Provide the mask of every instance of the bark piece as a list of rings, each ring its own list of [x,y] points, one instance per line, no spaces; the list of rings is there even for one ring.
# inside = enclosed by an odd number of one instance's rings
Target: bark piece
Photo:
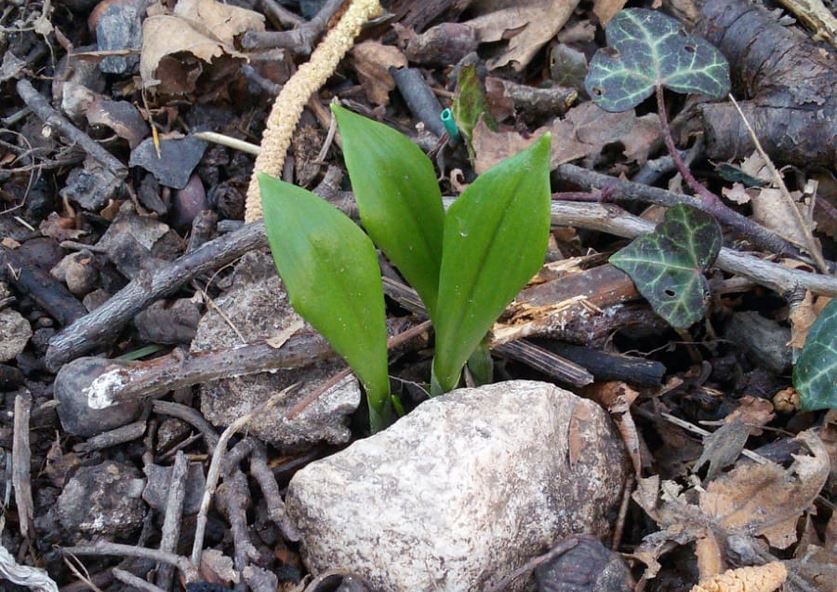
[[[545,382],[512,381],[474,389],[461,389],[426,402],[389,428],[323,460],[308,465],[293,477],[286,500],[288,514],[301,534],[304,561],[316,575],[338,564],[370,581],[373,588],[381,591],[439,589],[469,591],[483,590],[563,536],[584,530],[598,536],[607,534],[620,501],[622,487],[629,470],[624,450],[605,412],[595,404]],[[571,450],[580,451],[573,465]],[[348,516],[353,527],[346,528]]]
[[[812,42],[799,28],[781,25],[775,14],[745,0],[702,0],[694,3],[698,7],[697,32],[722,51],[730,62],[733,87],[736,93],[751,98],[740,102],[741,108],[767,153],[778,163],[789,163],[805,166],[817,165],[832,166],[837,162],[837,144],[832,140],[837,134],[837,95],[834,91],[834,82],[837,77],[837,63],[826,49]],[[701,108],[707,136],[707,152],[709,157],[724,160],[743,157],[751,153],[754,147],[751,137],[733,105],[729,103],[704,104]]]

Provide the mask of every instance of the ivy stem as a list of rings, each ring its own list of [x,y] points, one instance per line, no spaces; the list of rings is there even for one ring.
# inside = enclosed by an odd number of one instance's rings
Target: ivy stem
[[[681,157],[675,145],[667,114],[662,86],[656,86],[656,97],[663,138],[667,149],[672,158],[674,164],[686,183],[701,201],[701,209],[711,214],[720,222],[728,226],[749,239],[757,246],[779,255],[801,258],[801,251],[791,243],[773,232],[728,207],[720,198],[696,179]]]

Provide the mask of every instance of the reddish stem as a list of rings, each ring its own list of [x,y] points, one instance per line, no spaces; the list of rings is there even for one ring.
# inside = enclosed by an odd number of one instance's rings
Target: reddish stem
[[[721,199],[697,180],[681,157],[674,143],[665,105],[662,86],[656,86],[656,96],[663,137],[667,148],[679,173],[690,188],[702,201],[702,209],[716,217],[718,221],[732,228],[748,238],[757,246],[777,254],[801,258],[801,252],[794,245],[762,226],[729,208]]]

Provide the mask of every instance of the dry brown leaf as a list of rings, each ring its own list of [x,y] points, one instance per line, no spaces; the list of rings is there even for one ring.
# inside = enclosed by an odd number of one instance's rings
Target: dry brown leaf
[[[691,592],[773,592],[781,587],[784,583],[788,574],[787,570],[782,562],[776,561],[761,566],[745,567],[729,570],[701,581],[691,589]]]
[[[695,552],[701,581],[720,573],[726,568],[720,543],[710,530],[707,535],[697,540],[695,544]]]
[[[231,46],[237,36],[247,31],[265,31],[264,17],[257,12],[212,0],[178,0],[174,10],[175,15],[190,22],[194,28],[208,37],[212,37],[224,44]]]
[[[659,119],[656,114],[648,114],[637,118],[633,110],[619,113],[608,113],[588,101],[569,110],[564,118],[557,120],[551,125],[536,129],[528,139],[515,132],[493,132],[484,124],[475,126],[472,141],[475,154],[475,170],[480,174],[495,164],[525,148],[547,131],[552,131],[551,168],[584,157],[598,155],[606,145],[621,142],[624,146],[624,153],[628,160],[644,163],[650,152],[661,137]]]
[[[796,223],[797,217],[791,208],[793,207],[787,200],[780,189],[770,187],[766,187],[759,190],[757,194],[752,198],[753,217],[756,221],[797,245],[804,246],[807,239]],[[801,196],[801,192],[795,191],[789,194],[798,203],[796,207],[801,208],[797,201]],[[803,219],[805,214],[803,210]]]
[[[594,13],[604,27],[613,17],[618,12],[623,8],[627,1],[628,0],[595,0],[593,10]]]
[[[773,420],[775,416],[773,404],[768,400],[746,395],[739,400],[739,406],[723,420],[727,424],[738,421],[746,425],[749,429],[749,434],[753,436],[759,436],[764,432],[760,428]]]
[[[389,72],[390,67],[402,68],[407,66],[407,59],[397,47],[370,40],[357,45],[351,50],[352,61],[362,86],[368,99],[375,105],[386,105],[389,101],[389,92],[395,88],[395,82]]]
[[[635,471],[636,477],[640,476],[642,468],[640,451],[641,447],[640,435],[630,411],[630,407],[640,393],[627,384],[619,381],[609,381],[607,382],[595,383],[583,388],[583,395],[594,400],[609,411],[619,431]]]
[[[816,320],[818,313],[814,305],[814,296],[810,291],[806,291],[802,300],[792,302],[789,309],[788,319],[791,325],[791,339],[788,345],[793,348],[800,349],[804,346],[810,328]],[[825,298],[826,301],[831,299]]]
[[[767,164],[758,151],[754,151],[740,163],[740,169],[749,176],[756,178],[769,183],[773,181],[773,176]]]
[[[722,190],[722,195],[737,204],[742,205],[750,202],[752,197],[751,194],[752,190],[748,190],[742,183],[735,182],[731,188],[723,187]]]
[[[819,493],[828,478],[830,463],[827,450],[821,440],[813,432],[803,432],[797,437],[811,449],[812,455],[794,455],[795,462],[787,470],[773,463],[740,465],[727,474],[710,483],[700,497],[700,509],[708,516],[727,530],[765,536],[771,545],[780,549],[785,549],[796,541],[796,523],[800,515],[808,508]]]
[[[471,6],[478,17],[464,23],[476,29],[480,43],[487,43],[508,40],[508,47],[498,55],[488,60],[487,65],[492,70],[509,64],[517,71],[521,71],[530,62],[541,47],[554,37],[567,21],[578,4],[579,0],[479,0]]]
[[[132,150],[148,135],[150,130],[137,108],[129,102],[108,100],[98,95],[88,106],[85,115],[90,125],[102,125],[111,128],[117,136],[126,140]]]

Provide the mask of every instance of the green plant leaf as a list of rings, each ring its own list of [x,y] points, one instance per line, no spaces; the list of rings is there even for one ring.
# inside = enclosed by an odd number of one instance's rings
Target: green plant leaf
[[[483,87],[474,64],[470,64],[461,67],[458,74],[455,94],[451,109],[460,132],[465,137],[470,151],[473,130],[481,116],[490,130],[496,130],[496,123],[488,110],[488,106]]]
[[[712,216],[690,206],[679,204],[667,211],[664,220],[650,233],[638,237],[627,246],[610,257],[610,263],[624,271],[630,276],[640,293],[648,300],[655,312],[675,328],[684,328],[703,318],[710,289],[703,273],[716,259],[722,244],[721,228]]]
[[[678,21],[660,12],[646,9],[633,8],[620,11],[606,27],[608,47],[599,50],[592,59],[585,84],[587,92],[596,105],[607,111],[620,112],[634,107],[652,94],[658,85],[682,93],[698,93],[719,99],[729,93],[730,85],[728,62],[721,52],[702,38],[687,34]]]
[[[332,110],[337,120],[343,143],[344,156],[362,223],[374,242],[386,255],[416,290],[427,308],[431,319],[435,315],[439,272],[441,263],[444,210],[432,163],[426,155],[404,135],[384,125],[334,105]]]
[[[387,338],[383,288],[375,249],[369,237],[345,215],[322,199],[303,189],[260,173],[259,178],[266,232],[276,266],[295,310],[326,338],[335,351],[345,359],[365,387],[370,409],[370,421],[373,432],[386,427],[391,419],[387,357]]]
[[[806,410],[832,409],[837,407],[837,299],[832,299],[820,313],[809,331],[805,344],[794,368],[793,375],[794,386],[799,393],[802,408]]]
[[[545,254],[550,224],[550,194],[549,169],[550,136],[545,134],[529,148],[503,161],[476,179],[450,207],[445,218],[443,255],[439,284],[439,309],[434,323],[436,334],[433,379],[439,390],[446,392],[456,387],[463,366],[485,336],[492,324],[508,304],[540,268]]]

